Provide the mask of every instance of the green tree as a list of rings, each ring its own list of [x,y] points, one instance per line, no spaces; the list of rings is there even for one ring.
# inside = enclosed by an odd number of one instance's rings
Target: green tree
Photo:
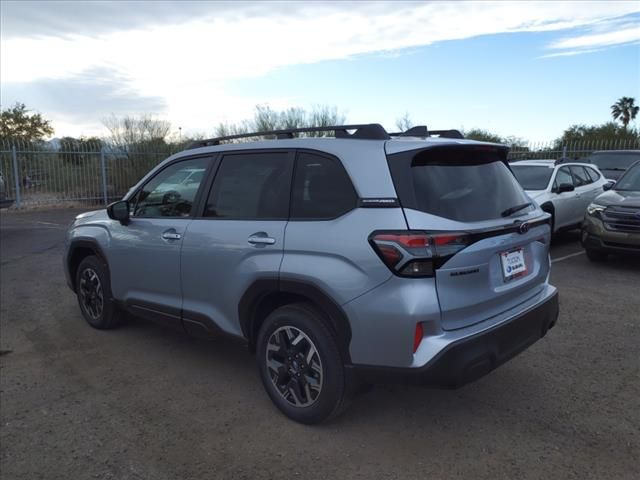
[[[96,158],[96,154],[101,151],[103,144],[102,140],[96,137],[83,138],[63,137],[60,140],[60,145],[58,153],[59,158],[68,163],[79,165],[90,158]]]
[[[215,135],[220,137],[254,132],[311,127],[321,127],[344,124],[346,116],[333,106],[315,106],[309,111],[299,107],[294,107],[281,111],[274,110],[269,105],[256,105],[253,118],[236,123],[220,123],[215,128]],[[305,135],[313,137],[328,135],[332,132],[311,132]]]
[[[482,129],[475,128],[465,132],[463,132],[466,139],[468,139],[488,142],[499,143],[503,143],[504,139],[498,135]]]
[[[626,128],[630,122],[635,119],[637,115],[640,108],[635,105],[635,99],[631,97],[621,97],[616,103],[611,106],[611,111],[613,119],[618,120],[619,118],[625,128]]]
[[[558,149],[568,145],[591,145],[594,149],[607,148],[617,148],[616,145],[627,145],[631,147],[640,145],[640,136],[637,129],[627,128],[614,122],[609,122],[604,124],[591,126],[583,125],[574,125],[565,130],[562,136],[556,140],[554,148]]]
[[[11,107],[0,112],[0,138],[16,141],[31,142],[44,140],[44,137],[53,135],[54,130],[49,121],[43,118],[41,114],[37,113],[30,113],[24,104],[18,102]]]
[[[146,114],[138,116],[128,116],[118,117],[114,115],[103,119],[103,123],[110,133],[110,140],[113,145],[123,151],[134,151],[147,150],[155,148],[164,148],[167,144],[166,140],[171,130],[171,126],[170,122],[158,119],[150,115]]]

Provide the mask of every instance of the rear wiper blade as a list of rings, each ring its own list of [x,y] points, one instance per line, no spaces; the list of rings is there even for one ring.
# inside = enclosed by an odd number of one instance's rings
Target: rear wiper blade
[[[613,167],[611,168],[601,168],[601,170],[614,171],[626,171],[626,169],[617,167]]]
[[[514,213],[524,209],[532,205],[532,202],[529,202],[521,204],[509,208],[503,211],[501,214],[502,217],[506,217],[509,216]]]

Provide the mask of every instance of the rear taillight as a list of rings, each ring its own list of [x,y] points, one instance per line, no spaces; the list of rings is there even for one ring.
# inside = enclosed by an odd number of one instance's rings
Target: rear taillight
[[[409,277],[429,277],[434,275],[435,270],[453,255],[469,245],[470,237],[464,233],[453,232],[433,233],[417,231],[378,231],[371,234],[369,238],[370,243],[383,262],[397,275]]]

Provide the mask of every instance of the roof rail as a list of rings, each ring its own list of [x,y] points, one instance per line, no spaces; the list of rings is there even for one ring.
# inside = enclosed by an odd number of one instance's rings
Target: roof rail
[[[407,136],[416,137],[424,137],[437,136],[441,138],[463,139],[464,137],[460,131],[454,129],[444,130],[428,130],[427,126],[414,126],[403,132],[391,133],[390,136],[403,137]]]
[[[562,157],[555,160],[554,163],[556,165],[564,163],[574,162],[577,160],[574,160],[569,157]]]
[[[323,132],[333,132],[336,138],[366,139],[371,140],[386,140],[391,137],[380,124],[358,124],[356,125],[343,125],[316,127],[297,128],[277,130],[254,132],[242,134],[231,135],[196,141],[189,145],[188,149],[219,145],[221,141],[226,141],[244,138],[270,136],[274,136],[278,139],[294,138],[294,134],[300,133]],[[348,130],[355,130],[350,134]]]

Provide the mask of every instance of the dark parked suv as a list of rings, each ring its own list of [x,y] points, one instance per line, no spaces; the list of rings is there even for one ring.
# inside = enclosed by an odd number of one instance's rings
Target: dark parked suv
[[[582,243],[590,260],[597,261],[605,260],[610,253],[625,254],[640,254],[640,160],[632,166],[624,173],[610,190],[601,194],[588,206],[582,226]]]
[[[607,179],[615,180],[619,179],[624,172],[632,165],[636,162],[640,160],[640,150],[608,150],[593,152],[590,156],[582,161],[596,165]]]
[[[89,324],[100,329],[115,327],[122,310],[172,325],[192,335],[211,335],[221,332],[244,339],[255,353],[266,392],[281,411],[298,422],[315,423],[336,415],[359,384],[386,381],[406,381],[453,388],[479,378],[541,338],[555,324],[558,313],[557,291],[549,282],[550,216],[530,201],[510,171],[505,146],[464,140],[458,131],[428,132],[425,126],[391,136],[378,124],[260,132],[249,136],[272,136],[276,139],[247,143],[221,143],[237,136],[202,141],[156,166],[121,200],[106,209],[79,215],[68,232],[64,264],[69,284],[76,293],[82,313]],[[335,131],[335,138],[292,138],[309,131]]]

